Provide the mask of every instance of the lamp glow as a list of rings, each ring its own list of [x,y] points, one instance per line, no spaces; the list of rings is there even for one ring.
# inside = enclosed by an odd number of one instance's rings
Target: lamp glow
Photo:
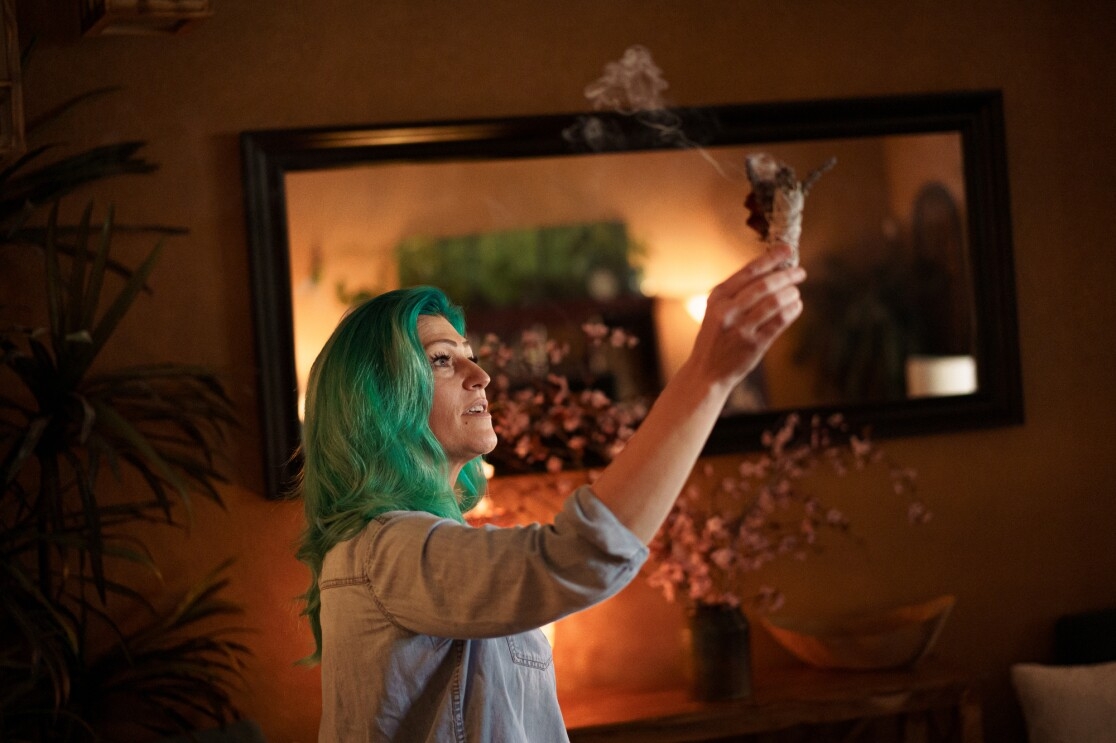
[[[949,396],[971,394],[977,392],[977,374],[975,357],[965,355],[954,356],[911,356],[906,361],[907,392],[910,397]]]
[[[708,299],[708,294],[700,294],[689,297],[685,302],[686,312],[699,324],[702,322],[705,312]]]

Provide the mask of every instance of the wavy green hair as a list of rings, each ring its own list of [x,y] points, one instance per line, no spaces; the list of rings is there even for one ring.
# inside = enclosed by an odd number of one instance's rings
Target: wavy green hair
[[[458,477],[456,490],[448,485],[449,465],[443,449],[428,426],[433,399],[433,372],[416,330],[420,315],[443,316],[460,334],[465,332],[463,313],[441,290],[429,286],[388,291],[358,306],[343,318],[312,366],[307,388],[305,416],[301,448],[303,461],[299,484],[307,521],[296,556],[311,569],[311,584],[302,597],[317,647],[307,662],[320,661],[322,643],[319,581],[325,554],[337,544],[354,537],[377,515],[394,510],[421,511],[462,522],[464,513],[483,495],[485,481],[479,457],[466,464]]]

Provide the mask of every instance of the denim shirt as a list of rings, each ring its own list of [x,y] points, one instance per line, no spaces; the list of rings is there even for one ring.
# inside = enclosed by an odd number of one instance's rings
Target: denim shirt
[[[321,574],[322,674],[323,709],[319,741],[359,741],[538,743],[568,740],[557,698],[551,650],[539,627],[615,594],[633,578],[648,555],[646,548],[586,487],[571,495],[551,525],[475,528],[420,512],[390,512],[374,518],[357,537],[335,546],[326,557]]]

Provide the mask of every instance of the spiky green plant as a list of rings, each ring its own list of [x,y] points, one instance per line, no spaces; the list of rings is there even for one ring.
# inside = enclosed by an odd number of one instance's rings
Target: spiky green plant
[[[36,144],[27,152],[13,154],[0,165],[0,238],[5,244],[40,248],[45,242],[45,229],[28,222],[46,205],[55,203],[82,187],[117,175],[153,173],[159,167],[138,153],[146,143],[142,141],[126,141],[103,145],[71,154],[50,158],[60,149],[57,143]],[[117,86],[106,86],[88,91],[69,98],[26,122],[25,130],[29,141],[43,130],[88,102],[120,91]],[[183,234],[187,231],[179,227],[161,225],[117,226],[113,228],[118,231],[170,234]],[[58,252],[72,255],[73,245],[60,237],[73,234],[75,228],[56,226],[56,234],[60,236],[55,247]],[[125,277],[131,273],[128,267],[109,258],[106,265],[109,270]],[[31,57],[32,40],[22,55],[21,67],[26,70]]]
[[[0,329],[0,477],[3,481],[0,529],[0,740],[94,740],[103,729],[104,715],[126,698],[135,724],[160,733],[190,729],[200,718],[220,724],[238,715],[229,695],[248,650],[229,636],[230,629],[199,626],[238,613],[239,607],[217,597],[227,584],[224,564],[163,615],[141,592],[113,576],[114,561],[137,564],[158,575],[158,568],[132,526],[153,521],[178,526],[189,520],[193,494],[223,505],[216,485],[224,480],[214,460],[227,428],[236,424],[233,406],[218,376],[202,367],[173,364],[148,365],[104,372],[93,369],[95,360],[141,292],[163,249],[161,240],[112,297],[105,294],[114,227],[111,209],[99,229],[94,229],[91,206],[85,209],[63,262],[55,202],[44,232],[46,326]],[[138,607],[150,612],[151,620],[139,630],[125,631],[120,620]],[[110,637],[107,650],[93,646]]]

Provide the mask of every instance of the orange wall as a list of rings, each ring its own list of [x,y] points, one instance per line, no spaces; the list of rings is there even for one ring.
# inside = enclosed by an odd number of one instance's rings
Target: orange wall
[[[41,37],[26,76],[26,105],[32,117],[72,95],[103,85],[121,85],[124,92],[92,102],[45,133],[78,148],[132,137],[149,140],[148,155],[163,166],[157,174],[97,186],[97,204],[117,202],[121,219],[187,225],[192,234],[173,243],[152,281],[155,292],[125,324],[107,362],[174,360],[211,364],[228,372],[247,425],[231,444],[227,513],[203,507],[190,537],[160,545],[170,583],[183,585],[229,555],[239,555],[233,584],[256,629],[250,683],[239,699],[274,742],[314,740],[319,703],[317,674],[290,665],[309,649],[292,597],[304,588],[305,574],[290,555],[300,518],[298,505],[263,500],[255,416],[253,336],[237,134],[247,129],[548,113],[583,109],[582,89],[631,43],[646,44],[669,80],[672,103],[689,105],[984,88],[1004,90],[1027,422],[1023,427],[894,441],[891,453],[922,471],[921,488],[936,510],[934,522],[914,536],[869,504],[860,521],[872,536],[865,551],[835,553],[779,576],[794,608],[834,608],[953,592],[959,601],[940,641],[940,655],[970,670],[982,682],[990,741],[1018,739],[1020,718],[1006,679],[1010,662],[1045,657],[1052,622],[1060,613],[1116,603],[1116,550],[1112,550],[1116,425],[1112,371],[1116,364],[1116,264],[1110,244],[1113,76],[1116,29],[1107,0],[1074,3],[946,0],[768,3],[745,0],[575,0],[553,5],[496,0],[279,3],[254,0],[216,3],[216,15],[183,36],[78,38],[77,4],[24,1],[20,33]],[[582,630],[577,653],[564,649],[571,632],[558,631],[560,666],[582,669],[581,681],[612,682],[584,649],[603,648],[602,658],[650,658],[645,674],[663,676],[674,651],[662,645],[678,623],[677,611],[637,585]],[[0,254],[7,278],[26,273]],[[634,633],[656,616],[661,631]],[[135,260],[142,245],[123,253]]]

